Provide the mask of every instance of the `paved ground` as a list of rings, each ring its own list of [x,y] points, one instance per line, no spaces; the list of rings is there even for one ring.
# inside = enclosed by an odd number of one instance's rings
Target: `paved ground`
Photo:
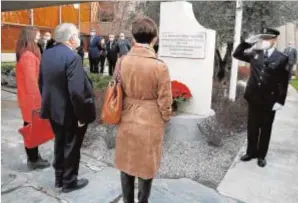
[[[95,203],[117,203],[121,197],[121,190],[119,176],[119,172],[94,158],[87,153],[83,154],[80,167],[80,176],[89,179],[90,183],[86,188],[78,191],[66,194],[61,194],[53,187],[54,183],[54,172],[52,168],[36,171],[28,171],[26,167],[26,159],[21,136],[17,133],[17,129],[22,125],[22,122],[16,100],[15,94],[5,92],[1,90],[1,172],[1,202],[6,203]],[[241,203],[239,201],[220,195],[214,190],[197,183],[188,179],[156,179],[153,186],[150,203]],[[53,160],[53,141],[41,146],[40,151],[43,157],[49,160]]]
[[[298,166],[298,93],[290,86],[286,104],[284,108],[276,114],[269,151],[267,158],[268,165],[264,168],[261,168],[257,166],[256,160],[245,163],[239,161],[240,155],[244,154],[246,147],[243,147],[233,164],[218,188],[218,191],[222,194],[250,203],[298,203],[298,175],[297,177]]]

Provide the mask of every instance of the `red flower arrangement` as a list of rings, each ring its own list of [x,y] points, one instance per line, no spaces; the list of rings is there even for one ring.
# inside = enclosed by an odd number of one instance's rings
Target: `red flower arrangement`
[[[171,84],[172,88],[172,92],[173,102],[172,107],[173,111],[177,110],[177,108],[179,104],[184,102],[188,100],[192,97],[191,93],[188,87],[184,84],[177,81],[172,81]]]

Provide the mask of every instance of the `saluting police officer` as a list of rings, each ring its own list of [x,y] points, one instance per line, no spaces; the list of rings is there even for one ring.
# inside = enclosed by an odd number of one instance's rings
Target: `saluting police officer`
[[[275,48],[279,31],[268,28],[262,30],[261,34],[251,37],[237,47],[233,55],[237,59],[250,63],[251,73],[245,92],[244,97],[248,102],[249,107],[248,110],[248,125],[247,134],[248,144],[246,154],[240,158],[243,161],[248,161],[254,158],[258,158],[258,165],[265,168],[266,162],[265,158],[268,150],[272,127],[276,111],[282,108],[285,103],[288,85],[288,76],[289,74],[287,66],[288,62],[288,57],[284,54],[280,52]],[[261,45],[261,48],[255,48],[248,52],[247,51],[255,45]]]

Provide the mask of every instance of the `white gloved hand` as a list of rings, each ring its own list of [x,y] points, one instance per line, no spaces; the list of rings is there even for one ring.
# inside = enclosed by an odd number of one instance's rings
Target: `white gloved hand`
[[[82,122],[78,121],[78,127],[82,127],[86,124],[84,123],[80,123]]]
[[[252,36],[245,40],[245,42],[250,44],[254,44],[260,40],[259,35],[256,35]]]
[[[283,105],[279,104],[280,103],[275,103],[272,110],[275,111],[279,110],[283,108]]]

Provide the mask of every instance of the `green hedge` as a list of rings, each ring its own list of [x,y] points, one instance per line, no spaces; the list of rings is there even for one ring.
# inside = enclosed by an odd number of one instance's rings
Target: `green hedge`
[[[111,76],[101,76],[98,74],[89,73],[88,75],[93,83],[93,85],[94,89],[104,91],[108,85],[109,81],[111,80]]]
[[[15,69],[15,67],[16,63],[14,62],[1,62],[1,73],[4,74],[8,74],[11,70]]]

